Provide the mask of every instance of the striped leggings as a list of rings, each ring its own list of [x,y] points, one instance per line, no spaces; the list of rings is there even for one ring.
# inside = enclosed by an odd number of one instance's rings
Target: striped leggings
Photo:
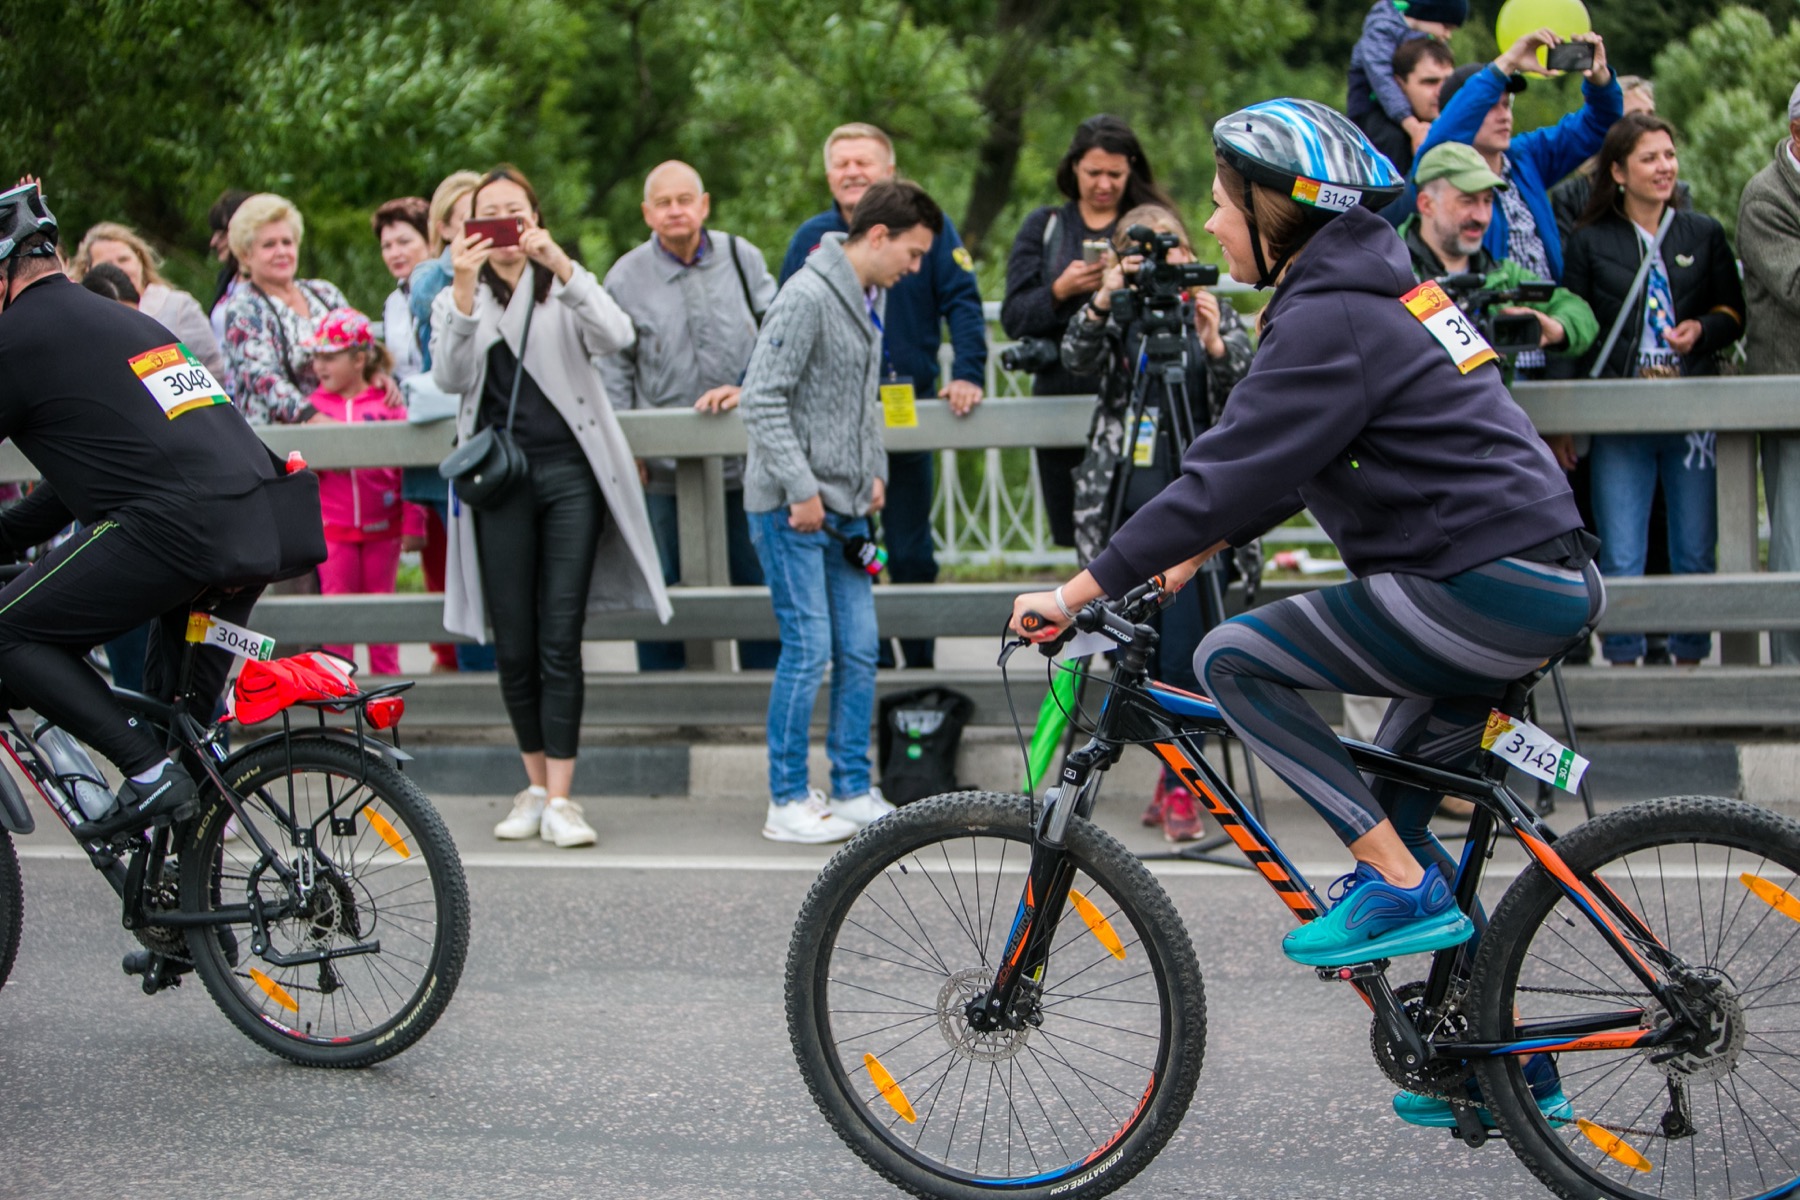
[[[1424,790],[1363,777],[1324,721],[1301,694],[1302,689],[1393,697],[1375,741],[1384,747],[1456,768],[1472,764],[1489,710],[1507,685],[1566,649],[1606,603],[1599,575],[1507,557],[1441,581],[1400,574],[1377,575],[1266,605],[1221,624],[1203,640],[1195,656],[1197,675],[1238,737],[1325,818],[1346,845],[1368,833],[1387,817],[1422,863],[1437,862],[1452,876],[1454,865],[1426,828],[1439,797]]]

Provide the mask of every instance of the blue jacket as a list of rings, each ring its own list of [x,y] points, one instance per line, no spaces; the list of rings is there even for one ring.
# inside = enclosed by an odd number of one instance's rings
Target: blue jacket
[[[1559,230],[1548,190],[1598,151],[1608,130],[1623,114],[1622,91],[1615,73],[1605,88],[1583,80],[1584,106],[1551,126],[1513,136],[1506,156],[1511,165],[1510,184],[1526,202],[1536,220],[1554,280],[1560,282],[1564,261]],[[1414,159],[1405,195],[1399,203],[1404,209],[1393,223],[1414,209],[1416,186],[1410,181],[1423,155],[1442,142],[1472,143],[1489,110],[1503,95],[1507,77],[1490,65],[1470,78],[1431,125],[1429,133]],[[1509,258],[1507,221],[1503,207],[1497,202],[1483,245],[1497,259]]]
[[[1450,353],[1400,299],[1416,287],[1407,250],[1379,215],[1358,207],[1330,221],[1298,254],[1264,311],[1262,339],[1245,377],[1237,384],[1218,424],[1192,441],[1177,478],[1127,520],[1088,569],[1111,597],[1223,540],[1239,546],[1307,506],[1359,578],[1390,571],[1441,580],[1553,539],[1582,525],[1566,478],[1491,361],[1462,374]]]
[[[421,351],[423,369],[429,371],[432,364],[430,345],[432,303],[438,293],[454,281],[450,261],[451,250],[447,247],[440,256],[418,264],[410,277],[409,304],[414,320],[414,326]]]
[[[946,214],[943,233],[936,238],[918,273],[905,276],[887,293],[884,336],[884,377],[890,362],[894,373],[911,378],[917,395],[924,397],[937,395],[938,353],[942,340],[939,323],[947,319],[955,352],[952,368],[953,379],[984,385],[987,354],[986,327],[972,260]],[[792,238],[778,276],[784,286],[819,246],[826,232],[848,232],[848,226],[836,205],[803,223]]]

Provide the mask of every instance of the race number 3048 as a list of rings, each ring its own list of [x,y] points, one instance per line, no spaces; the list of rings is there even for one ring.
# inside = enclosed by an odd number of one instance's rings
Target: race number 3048
[[[174,343],[145,352],[127,361],[146,389],[171,420],[190,411],[218,404],[230,404],[230,398],[205,365],[183,343]]]

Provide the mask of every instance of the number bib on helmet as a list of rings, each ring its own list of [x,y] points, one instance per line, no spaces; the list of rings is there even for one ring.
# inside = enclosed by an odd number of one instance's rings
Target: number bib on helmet
[[[1426,281],[1399,298],[1407,309],[1445,349],[1463,374],[1467,374],[1480,364],[1498,360],[1498,356],[1473,323],[1455,304],[1436,281]]]
[[[170,419],[202,407],[232,403],[229,396],[203,363],[183,343],[173,343],[141,354],[127,361],[135,374]]]

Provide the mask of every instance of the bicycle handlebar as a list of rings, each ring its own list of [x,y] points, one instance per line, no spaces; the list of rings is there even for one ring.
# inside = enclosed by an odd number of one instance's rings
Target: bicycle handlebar
[[[1078,633],[1100,633],[1121,647],[1128,647],[1136,642],[1138,625],[1173,599],[1175,593],[1168,590],[1166,576],[1160,574],[1134,589],[1113,604],[1098,598],[1078,610],[1072,623],[1053,639],[1035,643],[1045,658],[1053,657]],[[1028,611],[1020,617],[1021,630],[1028,636],[1053,626],[1049,619],[1036,611]]]

